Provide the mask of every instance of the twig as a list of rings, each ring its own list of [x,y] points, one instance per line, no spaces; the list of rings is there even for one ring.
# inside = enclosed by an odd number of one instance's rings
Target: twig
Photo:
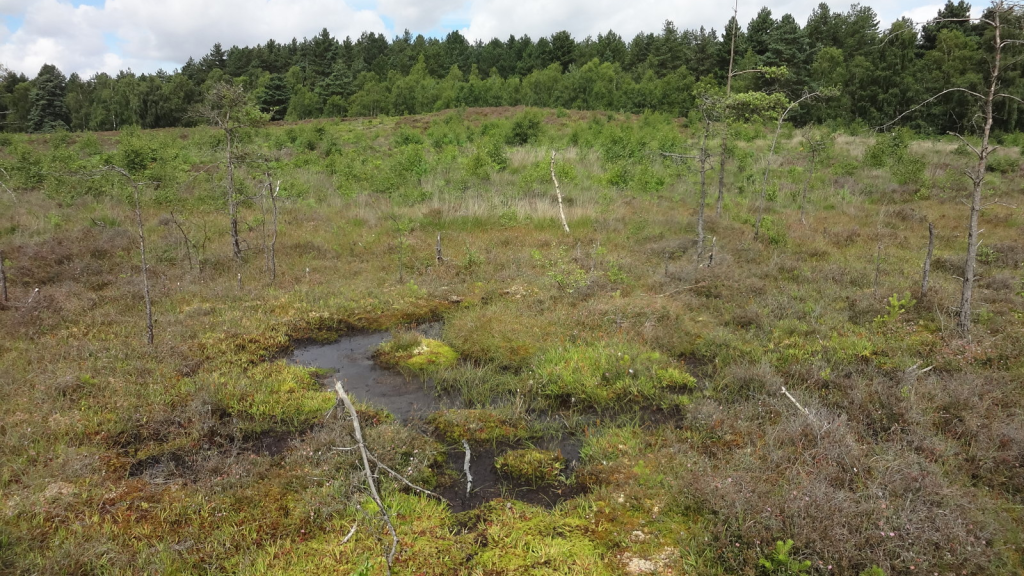
[[[463,439],[463,445],[465,453],[464,466],[464,470],[466,477],[466,496],[469,497],[471,491],[472,481],[472,476],[470,471],[471,455],[470,446],[467,439]]]
[[[8,293],[6,273],[4,262],[3,252],[0,250],[0,297],[5,305],[8,301]]]
[[[0,186],[2,186],[4,190],[6,190],[15,201],[17,201],[17,197],[13,191],[2,181],[0,181]],[[2,172],[5,178],[10,178],[9,174],[2,168],[0,168],[0,172]]]
[[[26,302],[26,306],[32,303],[33,300],[37,294],[39,294],[40,290],[39,288],[35,288],[29,298]]]
[[[817,421],[806,408],[805,408],[788,392],[784,386],[781,389],[782,393],[786,395],[794,404],[800,411],[804,413],[811,422],[817,426],[819,424]]]
[[[371,453],[367,452],[368,457],[386,471],[405,484],[409,487],[420,492],[439,499],[444,500],[442,496],[418,486],[414,484],[397,472],[390,468],[379,460]]]
[[[387,570],[390,576],[393,560],[398,548],[399,540],[397,534],[377,489],[369,464],[369,459],[362,435],[360,423],[356,410],[340,382],[335,380],[335,390],[352,418],[354,434],[362,457],[364,471],[371,497],[378,507],[392,537],[392,542],[390,550],[386,556]]]
[[[678,288],[665,293],[664,294],[654,295],[652,296],[658,298],[668,296],[679,291],[688,289],[703,286],[708,282],[702,282],[697,284],[692,285]]]
[[[556,152],[552,149],[550,167],[551,175],[555,188],[558,201],[559,211],[564,230],[567,234],[571,232],[567,224],[566,218],[564,213],[562,197],[560,190],[559,184],[556,177],[555,168],[555,158]]]
[[[346,544],[352,537],[355,533],[358,527],[358,521],[356,521],[351,528],[345,537],[341,542],[340,545]]]

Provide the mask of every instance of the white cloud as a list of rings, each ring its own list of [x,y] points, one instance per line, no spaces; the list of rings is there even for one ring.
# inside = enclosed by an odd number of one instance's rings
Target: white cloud
[[[415,31],[423,31],[432,29],[441,22],[444,16],[462,8],[466,4],[466,0],[379,0],[377,4],[378,11],[384,16],[393,20],[395,31],[401,31],[408,29]]]
[[[0,44],[0,62],[32,77],[45,62],[55,64],[66,73],[74,71],[87,74],[97,71],[116,73],[120,67],[130,66],[139,73],[152,71],[171,62],[181,64],[191,56],[201,57],[218,41],[226,48],[234,45],[254,45],[272,38],[281,42],[290,42],[292,38],[312,37],[325,27],[336,37],[357,36],[364,31],[387,32],[383,19],[371,10],[354,10],[339,0],[167,0],[163,2],[148,0],[109,0],[101,7],[73,6],[65,0],[35,0],[23,8],[23,24]],[[118,37],[118,50],[111,50],[104,35]],[[19,2],[0,0],[15,8]]]
[[[943,4],[930,4],[921,6],[905,11],[901,14],[901,17],[907,17],[917,24],[925,22],[935,18],[939,11],[943,8]]]
[[[66,73],[76,71],[86,77],[96,71],[115,73],[125,67],[142,73],[178,67],[191,56],[200,58],[218,41],[226,48],[235,45],[254,45],[272,38],[285,44],[293,38],[313,37],[325,26],[334,37],[357,36],[364,31],[393,33],[409,28],[415,33],[432,31],[452,21],[468,22],[462,30],[471,40],[527,34],[535,39],[565,29],[578,39],[613,30],[629,40],[640,31],[657,33],[668,18],[682,29],[703,26],[721,31],[733,12],[729,2],[680,2],[676,0],[217,0],[106,0],[98,6],[72,5],[71,0],[0,0],[0,16],[15,17],[5,23],[0,19],[0,63],[33,77],[43,63],[54,63]],[[916,5],[915,0],[901,0],[877,5],[883,28],[902,13],[921,20],[935,16],[938,4]],[[820,0],[766,0],[776,17],[789,12],[802,24]],[[760,3],[747,2],[740,8],[739,21],[745,25],[760,8]],[[836,12],[850,9],[846,0],[829,3]],[[396,30],[388,30],[384,18],[392,20]],[[117,38],[116,46],[109,46],[108,38]]]

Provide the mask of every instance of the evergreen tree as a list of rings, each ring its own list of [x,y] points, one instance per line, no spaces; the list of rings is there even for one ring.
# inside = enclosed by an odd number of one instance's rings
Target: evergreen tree
[[[69,112],[65,102],[67,82],[66,77],[56,66],[49,64],[44,64],[33,82],[34,88],[30,95],[31,111],[28,118],[29,132],[51,132],[59,130],[67,130],[71,121]]]
[[[269,114],[270,120],[275,121],[282,120],[285,116],[291,96],[291,91],[287,79],[284,74],[272,74],[257,95],[258,104],[261,112],[265,114]]]

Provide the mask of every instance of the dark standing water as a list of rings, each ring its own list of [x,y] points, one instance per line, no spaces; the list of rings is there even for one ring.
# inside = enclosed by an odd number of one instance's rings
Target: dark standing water
[[[371,333],[345,337],[333,343],[298,346],[287,361],[304,366],[321,368],[333,371],[326,381],[332,391],[334,379],[341,381],[347,393],[356,400],[386,409],[403,422],[415,418],[422,418],[450,404],[437,397],[432,383],[415,377],[407,377],[399,372],[378,367],[371,356],[377,346],[391,337],[388,333]]]

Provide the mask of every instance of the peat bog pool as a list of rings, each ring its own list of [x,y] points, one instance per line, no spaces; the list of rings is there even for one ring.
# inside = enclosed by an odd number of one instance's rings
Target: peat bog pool
[[[374,350],[392,336],[387,331],[345,336],[334,342],[298,345],[287,359],[290,363],[329,371],[324,383],[333,389],[332,384],[336,378],[354,400],[386,409],[401,423],[412,426],[421,423],[433,412],[462,406],[460,400],[453,394],[438,394],[433,382],[378,365],[373,358]],[[473,478],[472,489],[467,496],[464,477],[439,490],[454,512],[470,510],[496,498],[512,498],[549,508],[582,492],[581,488],[570,483],[553,486],[528,486],[502,477],[495,467],[495,459],[507,450],[521,447],[507,442],[495,446],[471,450],[470,472]],[[560,453],[565,460],[564,474],[567,480],[578,464],[581,441],[567,434],[559,437],[537,439],[532,445],[538,448]],[[459,476],[463,477],[464,453],[462,446],[451,446],[448,450],[448,467]],[[440,324],[428,324],[417,328],[417,332],[435,338],[440,335]]]
[[[335,379],[341,382],[348,394],[358,401],[384,408],[402,422],[421,419],[438,410],[454,407],[454,399],[450,397],[439,397],[432,382],[378,366],[371,356],[375,349],[390,338],[390,334],[385,332],[350,335],[331,343],[304,345],[296,348],[288,358],[289,362],[307,367],[313,367],[331,371],[326,381],[331,382]]]

